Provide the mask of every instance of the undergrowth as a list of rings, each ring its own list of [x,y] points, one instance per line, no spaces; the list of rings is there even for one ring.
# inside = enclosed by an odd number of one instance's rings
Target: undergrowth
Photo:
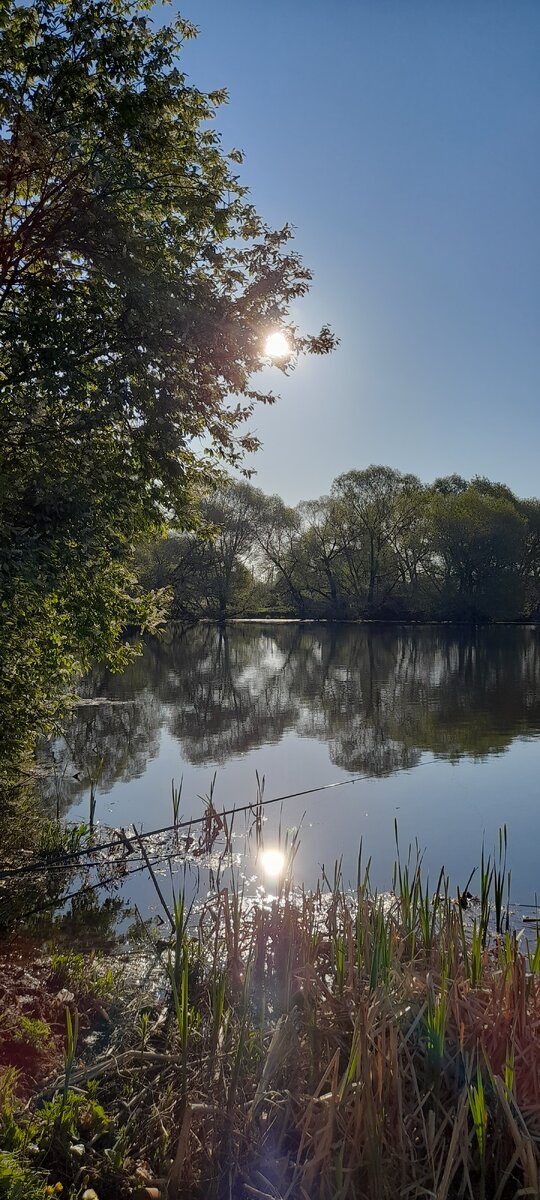
[[[107,1051],[90,1064],[81,1061],[73,1005],[64,1032],[64,1067],[29,1107],[19,1104],[15,1077],[3,1083],[1,1132],[4,1161],[0,1197],[41,1197],[60,1183],[68,1200],[79,1200],[92,1187],[100,1200],[122,1200],[143,1184],[174,1200],[393,1200],[398,1196],[498,1200],[539,1195],[540,1141],[540,954],[537,943],[524,947],[510,925],[502,878],[507,846],[501,841],[498,860],[482,860],[479,902],[463,894],[452,897],[443,874],[431,893],[417,861],[397,862],[394,893],[385,897],[371,894],[368,870],[359,869],[356,893],[345,891],[337,869],[331,889],[294,893],[286,869],[277,897],[264,903],[249,902],[236,879],[210,896],[194,920],[179,894],[163,909],[171,930],[164,949],[149,937],[148,948],[163,976],[164,1001],[142,1005],[135,994],[124,996],[124,1019]]]

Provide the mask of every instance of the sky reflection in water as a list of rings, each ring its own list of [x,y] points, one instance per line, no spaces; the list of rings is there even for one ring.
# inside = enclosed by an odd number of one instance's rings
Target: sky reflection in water
[[[502,823],[507,823],[515,900],[527,902],[540,888],[537,854],[540,814],[538,799],[540,707],[540,632],[532,628],[494,628],[472,632],[440,627],[332,627],[288,624],[232,625],[226,634],[211,626],[200,626],[181,636],[170,629],[164,641],[151,643],[123,676],[97,672],[80,688],[84,698],[103,697],[114,703],[83,705],[74,712],[65,743],[55,744],[56,776],[66,814],[79,821],[87,814],[90,777],[98,780],[97,819],[108,824],[154,828],[172,821],[171,780],[183,779],[182,816],[198,816],[216,771],[215,804],[227,808],[256,799],[256,769],[264,778],[267,798],[361,775],[354,785],[301,798],[267,809],[266,846],[276,847],[278,830],[303,825],[294,876],[311,887],[324,867],[331,877],[335,860],[342,858],[344,883],[355,883],[360,839],[373,861],[372,880],[379,887],[389,886],[394,855],[394,819],[398,821],[401,847],[417,839],[433,882],[443,863],[454,881],[463,884],[479,857],[483,835],[490,848]],[[132,885],[139,903],[150,904],[151,892],[140,875]],[[43,785],[47,803],[54,805],[57,785],[51,775]]]

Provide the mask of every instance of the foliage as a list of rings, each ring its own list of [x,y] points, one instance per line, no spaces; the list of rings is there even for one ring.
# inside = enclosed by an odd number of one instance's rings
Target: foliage
[[[67,1190],[57,1176],[70,1177],[83,1144],[80,1139],[99,1141],[108,1131],[109,1120],[102,1106],[92,1094],[90,1089],[83,1093],[68,1090],[65,1095],[57,1093],[51,1101],[45,1101],[29,1120],[12,1094],[4,1088],[0,1099],[1,1111],[0,1138],[0,1197],[4,1200],[44,1200],[46,1196],[54,1197],[74,1195],[82,1196],[81,1190]],[[43,1169],[43,1160],[48,1159],[48,1169]]]
[[[248,483],[240,482],[232,486],[221,487],[201,502],[200,514],[203,525],[199,536],[168,538],[168,553],[174,564],[167,578],[167,584],[172,586],[173,598],[172,615],[178,617],[194,615],[220,619],[243,611],[257,603],[255,581],[248,565],[253,538],[253,505],[257,492]],[[152,586],[155,576],[144,573],[140,576],[146,586]]]
[[[109,997],[113,994],[115,987],[115,974],[110,965],[103,968],[98,967],[89,955],[71,951],[67,953],[53,952],[51,959],[52,982],[60,989],[67,987],[73,990],[79,998],[92,997]]]
[[[0,1152],[0,1197],[4,1200],[44,1200],[46,1174],[41,1175],[31,1167],[22,1162],[17,1155],[5,1152]]]
[[[469,482],[456,475],[425,486],[416,478],[380,465],[341,474],[333,483],[330,495],[289,508],[278,496],[268,496],[248,483],[229,480],[202,509],[206,524],[196,534],[171,535],[141,552],[141,578],[146,587],[171,587],[173,595],[172,614],[181,619],[273,612],[335,620],[344,618],[443,619],[470,623],[536,617],[540,609],[540,502],[519,499],[504,485],[479,477]]]
[[[46,1022],[38,1018],[31,1019],[23,1015],[19,1017],[18,1028],[15,1035],[18,1040],[24,1041],[37,1049],[43,1043],[48,1043],[51,1039],[51,1033],[50,1028]]]
[[[181,66],[194,27],[180,18],[155,28],[146,3],[128,0],[8,0],[2,5],[0,52],[0,205],[2,224],[0,267],[0,704],[0,756],[14,760],[35,727],[52,728],[69,681],[97,658],[121,668],[131,652],[119,637],[126,626],[153,627],[160,618],[166,596],[145,597],[129,568],[133,544],[162,527],[165,516],[184,529],[196,522],[196,502],[224,462],[237,464],[258,442],[243,425],[257,402],[272,403],[274,396],[255,389],[252,377],[264,364],[264,339],[273,327],[286,325],[291,346],[289,366],[300,351],[327,353],[334,341],[327,327],[317,337],[302,337],[289,319],[289,305],[308,290],[311,275],[288,245],[291,229],[269,230],[257,216],[238,178],[239,151],[223,152],[212,122],[225,92],[202,93],[189,84]]]
[[[474,483],[460,493],[434,497],[433,504],[434,547],[442,562],[439,574],[439,585],[444,595],[447,609],[451,615],[480,618],[517,616],[522,611],[521,578],[519,568],[523,556],[527,525],[526,519],[519,511],[515,498],[509,499],[487,494]]]
[[[40,833],[39,849],[42,856],[53,859],[58,858],[62,859],[66,855],[76,854],[80,850],[88,832],[87,826],[83,824],[76,826],[72,824],[68,825],[62,825],[56,821],[49,820],[43,824]]]
[[[149,1009],[146,996],[124,994],[125,1019],[111,1031],[112,1043],[90,1064],[74,1066],[75,1036],[70,1020],[51,1099],[36,1094],[29,1105],[15,1100],[13,1071],[0,1089],[0,1148],[17,1184],[23,1179],[28,1190],[0,1190],[9,1200],[53,1194],[55,1187],[78,1199],[88,1183],[103,1200],[127,1199],[142,1181],[172,1195],[220,1197],[251,1193],[254,1179],[268,1196],[390,1200],[397,1195],[494,1196],[537,1195],[540,1163],[538,1078],[540,992],[516,937],[504,941],[491,926],[482,959],[482,979],[475,977],[459,894],[453,898],[443,870],[433,892],[422,875],[420,853],[396,863],[394,892],[374,894],[360,854],[356,892],[346,891],[338,863],[330,885],[325,876],[312,894],[292,887],[295,839],[274,896],[256,904],[244,894],[240,875],[232,868],[228,885],[210,891],[190,923],[181,892],[175,900],[169,955],[161,959],[163,985]],[[495,882],[484,861],[488,905],[496,902]],[[262,850],[263,827],[255,821],[252,834]],[[217,853],[223,867],[230,862],[230,844]]]

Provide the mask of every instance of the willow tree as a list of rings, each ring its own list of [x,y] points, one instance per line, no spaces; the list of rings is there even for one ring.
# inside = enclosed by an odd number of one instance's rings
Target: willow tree
[[[258,444],[245,425],[255,405],[275,399],[254,387],[253,376],[263,366],[265,338],[274,328],[286,328],[293,362],[298,352],[328,352],[333,342],[327,327],[314,337],[302,337],[289,319],[289,305],[308,290],[311,275],[289,245],[290,229],[267,229],[253,208],[238,177],[239,151],[224,152],[212,121],[226,93],[203,94],[188,83],[181,65],[194,28],[181,18],[161,28],[153,25],[148,4],[117,0],[35,0],[31,5],[6,1],[1,7],[0,70],[0,572],[1,592],[0,671],[1,753],[14,757],[30,729],[50,723],[65,682],[94,657],[121,662],[118,633],[127,622],[150,622],[156,607],[137,592],[129,567],[133,543],[160,527],[165,515],[186,529],[195,522],[194,502],[221,465],[236,464]]]
[[[343,522],[349,528],[345,544],[352,591],[356,595],[366,614],[371,615],[383,607],[404,577],[405,546],[422,509],[422,495],[420,482],[415,476],[402,473],[384,465],[373,465],[361,470],[352,470],[337,477],[332,484],[331,495],[343,511]]]
[[[433,493],[432,510],[434,561],[433,578],[439,590],[441,608],[445,615],[471,621],[495,619],[514,619],[522,612],[524,585],[521,566],[526,557],[528,529],[526,517],[519,511],[518,502],[501,493],[500,485],[484,485],[473,480],[462,492]]]

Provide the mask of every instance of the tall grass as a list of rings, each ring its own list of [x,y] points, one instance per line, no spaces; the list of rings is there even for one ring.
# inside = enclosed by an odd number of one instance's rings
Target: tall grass
[[[182,1074],[177,1103],[194,1096],[179,1196],[198,1191],[219,1200],[227,1195],[356,1200],[412,1195],[507,1197],[530,1187],[537,1168],[540,1127],[540,991],[536,981],[540,959],[538,942],[526,958],[507,926],[506,834],[501,835],[498,858],[481,855],[479,900],[453,896],[443,870],[432,893],[423,877],[418,846],[401,858],[398,843],[393,894],[374,895],[360,850],[355,894],[344,889],[340,862],[313,893],[295,890],[291,880],[299,836],[279,831],[279,842],[287,862],[273,902],[262,905],[248,899],[242,878],[237,874],[202,906],[194,939],[181,898],[173,902],[175,930],[168,968],[175,1019],[171,1036],[181,1050]],[[263,848],[263,825],[259,822],[255,837]]]
[[[294,888],[292,874],[299,841],[295,832],[279,835],[287,863],[275,897],[258,904],[248,897],[241,875],[232,869],[229,881],[207,898],[195,916],[187,911],[182,892],[172,888],[170,945],[163,962],[170,989],[170,1021],[145,1025],[142,1048],[140,1021],[127,1030],[121,1052],[96,1065],[100,1101],[126,1145],[125,1161],[145,1163],[145,1170],[168,1195],[223,1200],[238,1196],[268,1200],[394,1200],[395,1196],[508,1200],[515,1196],[538,1195],[540,1128],[540,1001],[538,940],[526,953],[506,925],[505,836],[497,859],[481,855],[479,900],[452,895],[443,871],[433,893],[424,879],[417,847],[396,863],[394,893],[373,894],[360,850],[356,891],[344,889],[340,863],[313,893]],[[128,1178],[94,1173],[91,1178],[101,1200],[128,1192]],[[80,1086],[81,1077],[70,1069],[71,1082]],[[262,822],[256,835],[262,845]]]

